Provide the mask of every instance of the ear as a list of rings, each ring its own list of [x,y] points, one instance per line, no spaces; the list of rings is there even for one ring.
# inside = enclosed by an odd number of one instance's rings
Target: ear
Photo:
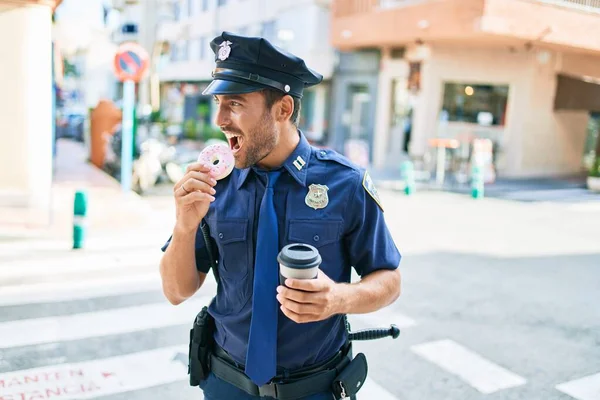
[[[289,95],[285,95],[279,102],[278,106],[276,109],[276,114],[275,118],[281,122],[285,122],[289,120],[294,111],[294,103],[293,98]]]

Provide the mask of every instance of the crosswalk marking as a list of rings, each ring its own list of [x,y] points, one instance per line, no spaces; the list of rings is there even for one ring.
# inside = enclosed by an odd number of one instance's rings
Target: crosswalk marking
[[[187,346],[173,346],[103,359],[70,364],[62,364],[0,374],[0,399],[44,399],[56,397],[67,400],[76,399],[89,399],[119,393],[127,392],[174,382],[187,379]]]
[[[127,276],[118,275],[106,278],[91,279],[87,280],[48,282],[0,287],[0,306],[9,306],[42,303],[52,303],[64,301],[89,299],[98,297],[137,293],[161,289],[160,276],[158,272]]]
[[[146,250],[137,250],[116,254],[105,254],[69,256],[61,258],[39,259],[20,261],[4,261],[0,263],[0,280],[18,279],[42,276],[48,276],[69,273],[76,273],[96,271],[105,271],[111,269],[132,268],[149,265],[154,265],[158,266],[159,260],[159,255],[154,252]]]
[[[31,250],[35,249],[36,253],[43,252],[61,252],[66,255],[77,256],[92,251],[109,251],[113,252],[118,251],[145,248],[151,250],[157,250],[163,245],[167,238],[166,236],[157,237],[157,235],[141,235],[138,233],[125,236],[97,237],[88,239],[84,244],[84,249],[72,250],[72,241],[68,240],[22,240],[11,242],[0,243],[0,258],[5,257],[26,256],[31,254]]]
[[[454,374],[479,391],[485,394],[489,394],[502,390],[522,385],[526,383],[525,379],[491,362],[451,340],[442,340],[416,345],[411,347],[412,351],[450,373]]]
[[[600,400],[600,373],[588,376],[560,384],[556,386],[556,389],[578,400]]]
[[[385,328],[390,327],[391,323],[395,325],[400,329],[407,328],[417,325],[415,320],[399,312],[385,308],[376,312],[367,314],[353,314],[348,317],[350,324],[355,320],[359,320],[361,324],[364,324],[370,327]]]
[[[7,348],[81,339],[86,338],[128,333],[183,324],[191,324],[195,316],[203,306],[209,303],[211,297],[203,296],[195,299],[191,299],[175,307],[165,301],[161,303],[79,314],[68,316],[53,317],[19,320],[0,323],[0,348]]]
[[[187,346],[181,345],[161,348],[102,359],[76,363],[65,363],[39,368],[0,373],[0,398],[15,399],[46,399],[55,396],[65,400],[78,399],[88,399],[138,390],[188,379],[187,370]],[[395,396],[371,379],[367,379],[356,398],[362,399],[397,400]],[[197,392],[197,398],[201,398],[200,390],[188,388]]]
[[[380,400],[397,400],[397,397],[396,397],[374,381],[373,379],[367,378],[363,386],[358,393],[357,400],[369,400],[373,399]]]
[[[88,399],[129,392],[188,379],[187,370],[187,344],[165,348],[154,349],[133,354],[76,363],[65,363],[67,358],[58,353],[45,359],[46,367],[0,373],[0,399],[42,399],[58,397],[65,399]],[[56,352],[62,342],[81,339],[139,332],[151,329],[179,325],[190,325],[200,308],[210,303],[216,284],[209,274],[203,288],[204,295],[200,294],[176,307],[164,302],[62,316],[9,321],[0,323],[0,350],[23,346],[34,346],[36,352]],[[148,291],[161,291],[160,276],[157,272],[136,275],[114,276],[98,279],[69,282],[57,281],[11,286],[0,286],[0,307],[6,306],[83,300],[112,295],[128,295]],[[392,322],[402,328],[412,326],[417,323],[411,318],[387,308],[376,313],[352,316],[370,327],[388,326]],[[395,396],[368,377],[359,394],[358,399],[398,400]],[[191,388],[186,384],[176,390],[191,398],[202,399],[202,392],[197,388]],[[64,264],[59,260],[55,260],[52,265],[62,272],[72,271],[77,262],[69,261]],[[30,260],[28,264],[32,271],[38,268]],[[126,262],[122,256],[116,263]],[[132,253],[128,256],[130,261],[136,255]],[[0,365],[7,365],[4,360],[0,359]]]

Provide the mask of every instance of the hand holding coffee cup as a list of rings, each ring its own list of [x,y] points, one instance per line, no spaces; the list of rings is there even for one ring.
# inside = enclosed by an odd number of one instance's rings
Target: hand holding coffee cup
[[[318,274],[318,270],[321,263],[321,257],[317,249],[310,245],[299,243],[295,243],[286,246],[281,250],[277,258],[280,268],[280,284],[285,285],[286,278],[303,279],[315,279]]]
[[[278,256],[278,261],[280,265],[280,285],[277,289],[277,299],[281,305],[280,309],[288,318],[298,323],[305,323],[323,320],[341,312],[341,306],[344,302],[343,297],[346,291],[342,290],[344,286],[337,283],[331,279],[319,268],[322,260],[317,249],[309,245],[298,243],[289,245],[283,248]]]

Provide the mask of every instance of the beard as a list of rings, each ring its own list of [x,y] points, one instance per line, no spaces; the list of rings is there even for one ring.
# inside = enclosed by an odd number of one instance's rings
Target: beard
[[[276,147],[279,134],[278,130],[269,111],[267,109],[258,123],[247,132],[238,131],[244,137],[244,145],[240,152],[235,155],[235,167],[239,169],[247,168],[256,164],[266,157]]]

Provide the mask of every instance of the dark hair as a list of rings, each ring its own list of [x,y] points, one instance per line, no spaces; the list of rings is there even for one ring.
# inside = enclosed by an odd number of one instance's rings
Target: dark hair
[[[286,94],[277,90],[271,89],[263,89],[262,91],[265,97],[265,102],[268,109],[271,109],[274,104],[285,96]],[[291,116],[290,115],[290,120],[294,126],[298,127],[301,105],[301,101],[299,98],[292,96],[294,109]]]

